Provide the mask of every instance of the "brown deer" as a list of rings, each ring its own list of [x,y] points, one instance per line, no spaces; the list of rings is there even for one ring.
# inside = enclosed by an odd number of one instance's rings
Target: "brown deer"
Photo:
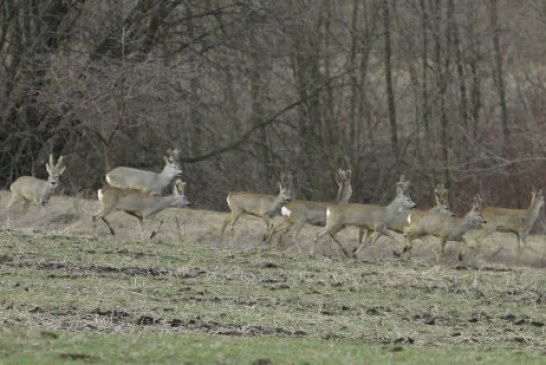
[[[262,240],[266,241],[267,234],[271,228],[272,222],[272,218],[280,213],[281,206],[287,202],[293,200],[293,192],[292,175],[281,174],[280,180],[278,184],[280,193],[276,196],[249,192],[230,192],[227,197],[227,202],[231,212],[224,221],[221,232],[223,236],[227,227],[231,223],[231,231],[234,232],[234,226],[238,219],[244,214],[260,217],[264,220],[266,227]]]
[[[506,232],[510,232],[516,235],[518,242],[518,249],[523,248],[526,244],[526,239],[528,234],[539,215],[540,211],[544,205],[544,198],[542,189],[538,190],[533,188],[531,195],[531,202],[529,208],[525,209],[512,209],[496,207],[486,207],[482,209],[482,213],[487,222],[482,233],[475,239],[478,244],[495,231]]]
[[[326,225],[317,235],[315,239],[315,244],[321,236],[328,235],[336,242],[346,256],[348,255],[342,244],[334,237],[339,231],[348,226],[356,226],[362,231],[372,231],[371,244],[375,243],[381,234],[397,239],[387,228],[397,215],[416,206],[408,192],[409,181],[405,180],[403,174],[400,181],[396,185],[397,196],[388,206],[348,203],[329,205],[326,211]],[[357,255],[363,244],[362,242],[353,255]]]
[[[98,195],[100,206],[99,210],[92,218],[94,229],[96,226],[96,220],[99,218],[107,225],[112,235],[115,235],[115,231],[105,217],[115,210],[120,210],[137,218],[139,224],[142,241],[144,236],[143,229],[144,220],[154,217],[158,213],[168,208],[183,208],[189,206],[190,203],[184,193],[186,183],[179,179],[174,182],[172,195],[166,196],[158,196],[150,195],[134,189],[121,189],[112,187],[108,185],[104,188],[98,190]],[[161,220],[159,225],[151,234],[148,238],[153,239],[162,225],[164,220]]]
[[[55,164],[53,155],[49,155],[49,160],[46,164],[46,169],[49,175],[47,180],[42,180],[32,176],[22,176],[15,180],[10,186],[11,193],[12,193],[10,202],[8,204],[7,209],[11,208],[16,202],[24,202],[24,209],[30,203],[39,205],[43,207],[48,202],[50,197],[58,187],[60,175],[65,171],[66,167],[63,162],[64,156],[61,156]]]
[[[426,211],[421,210],[417,210],[407,211],[405,213],[398,215],[390,225],[389,229],[399,233],[403,233],[403,229],[408,225],[408,217],[410,213],[413,220],[419,219],[419,216],[423,216],[429,213],[438,213],[450,215],[454,215],[450,207],[449,200],[449,189],[445,188],[443,183],[436,185],[434,189],[433,193],[435,200],[435,206]]]
[[[408,218],[408,226],[404,228],[404,235],[406,238],[406,245],[401,253],[406,252],[411,256],[412,246],[412,240],[429,235],[439,237],[441,245],[440,255],[436,257],[437,263],[444,253],[447,241],[464,242],[464,247],[459,254],[459,260],[462,261],[464,253],[468,245],[466,240],[463,235],[472,229],[479,227],[482,224],[487,222],[481,212],[482,200],[479,194],[474,199],[473,205],[468,213],[463,217],[459,217],[438,213],[429,213],[414,220],[411,212]]]
[[[182,172],[179,161],[180,153],[179,149],[169,149],[164,157],[165,165],[163,169],[160,173],[128,167],[117,167],[113,169],[106,174],[106,180],[109,185],[115,188],[124,189],[129,189],[138,190],[144,193],[155,195],[161,195],[163,190],[169,185],[173,178],[182,174]]]
[[[271,240],[274,234],[279,233],[279,240],[292,229],[293,233],[292,241],[295,243],[301,230],[305,223],[317,226],[324,226],[326,221],[326,208],[332,203],[324,202],[318,202],[298,200],[294,200],[285,204],[281,209],[281,213],[284,217],[283,221],[271,229],[267,236],[267,243]],[[338,169],[336,176],[336,181],[338,185],[338,191],[335,203],[348,203],[352,194],[351,177],[351,170],[346,170]]]

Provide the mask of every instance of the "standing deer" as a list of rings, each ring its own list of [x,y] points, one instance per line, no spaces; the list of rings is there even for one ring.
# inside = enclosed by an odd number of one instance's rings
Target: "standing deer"
[[[531,202],[529,208],[525,209],[512,209],[496,207],[487,207],[483,208],[482,213],[488,222],[484,227],[484,231],[475,239],[478,244],[486,237],[496,231],[507,232],[512,232],[517,236],[519,250],[526,245],[526,239],[528,234],[539,215],[541,209],[544,205],[544,198],[542,189],[538,190],[533,188],[531,195]]]
[[[324,226],[326,221],[326,208],[332,203],[324,202],[318,202],[297,200],[293,200],[281,207],[281,214],[285,217],[283,221],[276,226],[272,227],[267,235],[266,241],[270,241],[275,233],[279,233],[279,242],[283,236],[291,230],[293,231],[292,243],[295,243],[301,230],[305,223],[318,226]],[[336,176],[336,181],[338,185],[338,191],[335,203],[348,203],[352,194],[351,177],[351,170],[346,170],[338,169]]]
[[[66,167],[63,163],[64,156],[60,156],[56,164],[54,160],[53,155],[49,155],[49,160],[46,164],[46,169],[49,175],[47,180],[42,180],[32,176],[24,176],[17,178],[10,186],[11,194],[11,199],[7,207],[8,209],[13,206],[16,202],[24,201],[24,209],[30,203],[41,205],[43,208],[47,203],[51,195],[53,194],[58,186],[60,175],[65,171]]]
[[[388,227],[397,215],[416,206],[408,192],[409,181],[405,180],[403,174],[400,181],[396,185],[397,194],[394,200],[387,206],[383,206],[364,204],[347,203],[330,205],[326,211],[326,225],[317,235],[315,239],[315,244],[321,236],[328,235],[334,240],[347,256],[347,252],[343,246],[335,237],[339,231],[348,226],[355,226],[359,228],[361,232],[366,231],[374,231],[374,235],[370,238],[371,244],[375,243],[381,234],[391,237],[396,240],[392,233],[388,231]],[[363,245],[363,241],[353,255],[357,255]]]
[[[428,235],[439,237],[441,242],[441,249],[440,254],[437,258],[437,263],[443,255],[447,241],[464,242],[464,247],[459,254],[459,260],[462,261],[465,250],[468,245],[466,240],[463,235],[470,230],[478,227],[482,224],[487,222],[481,212],[482,200],[479,194],[474,199],[473,205],[468,213],[463,217],[458,217],[437,213],[430,213],[420,217],[419,219],[414,220],[411,212],[408,218],[408,226],[404,228],[404,236],[406,237],[407,243],[402,252],[407,252],[411,257],[412,243],[413,240]]]
[[[115,235],[115,231],[105,217],[115,210],[120,210],[137,218],[139,224],[142,241],[144,236],[143,229],[144,219],[148,219],[154,216],[158,213],[168,208],[183,208],[191,204],[190,203],[184,193],[186,183],[177,178],[173,187],[173,193],[169,196],[158,196],[150,195],[134,189],[121,189],[112,187],[108,185],[104,188],[98,190],[98,196],[100,207],[98,211],[92,218],[94,229],[96,226],[96,220],[99,218],[107,225],[112,235]],[[161,220],[159,226],[150,234],[149,239],[153,239],[162,225],[164,220]]]
[[[436,185],[433,192],[435,200],[435,206],[430,209],[426,211],[420,210],[412,210],[411,212],[407,211],[403,214],[398,215],[390,225],[389,229],[399,233],[403,233],[403,229],[408,225],[408,217],[410,213],[414,221],[420,217],[430,213],[438,213],[450,215],[453,215],[449,202],[449,189],[445,188],[443,183]]]
[[[164,188],[168,186],[174,177],[181,176],[182,172],[179,161],[180,153],[178,149],[169,149],[164,157],[165,165],[162,171],[159,173],[127,167],[117,167],[113,169],[106,174],[106,181],[110,186],[121,189],[131,189],[138,190],[144,193],[155,195],[161,195]]]
[[[227,202],[231,212],[225,219],[220,233],[224,235],[225,230],[230,223],[231,225],[231,231],[234,232],[234,226],[238,219],[244,214],[254,215],[263,219],[266,226],[266,230],[263,236],[262,240],[266,241],[267,235],[272,225],[271,219],[279,213],[282,205],[293,199],[292,175],[281,174],[281,178],[278,184],[280,193],[276,196],[247,192],[230,192],[227,197]]]

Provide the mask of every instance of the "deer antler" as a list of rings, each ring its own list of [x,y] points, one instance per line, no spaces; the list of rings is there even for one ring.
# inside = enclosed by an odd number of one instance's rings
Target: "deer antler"
[[[483,202],[483,200],[480,194],[479,193],[475,195],[474,201],[474,205],[475,205],[477,209],[481,209]]]
[[[180,158],[180,152],[178,148],[173,148],[175,149],[169,149],[167,150],[168,158],[171,162],[176,161],[178,161]]]
[[[340,185],[345,182],[349,180],[350,180],[351,174],[351,170],[348,170],[338,169],[336,176],[336,182]]]
[[[287,173],[281,172],[280,179],[281,184],[286,187],[291,186],[292,184],[292,175],[291,173]]]
[[[403,191],[401,192],[407,193],[409,187],[410,181],[405,178],[405,175],[401,174],[399,182],[396,183],[396,187],[401,189]]]
[[[185,188],[186,184],[186,182],[184,182],[180,179],[178,179],[175,181],[174,188],[174,194],[177,195],[184,195]]]
[[[46,162],[46,169],[48,173],[53,174],[55,173],[59,175],[63,172],[66,167],[63,165],[64,156],[60,156],[57,162],[56,163],[52,154],[50,154],[49,158],[49,162]]]

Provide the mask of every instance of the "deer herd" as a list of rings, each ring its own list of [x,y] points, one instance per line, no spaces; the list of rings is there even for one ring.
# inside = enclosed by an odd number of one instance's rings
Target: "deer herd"
[[[483,201],[479,194],[475,196],[473,203],[467,214],[461,217],[453,214],[449,202],[449,190],[442,184],[436,185],[433,191],[435,206],[428,210],[418,210],[409,193],[410,182],[402,175],[396,185],[396,195],[387,206],[369,204],[349,203],[352,194],[351,171],[339,169],[335,174],[338,190],[336,198],[330,202],[295,200],[292,176],[288,174],[281,174],[278,184],[279,192],[277,196],[250,192],[230,192],[226,198],[230,212],[224,221],[220,231],[223,237],[229,225],[233,235],[235,225],[240,217],[246,213],[263,219],[265,226],[263,240],[271,245],[282,242],[289,233],[292,246],[298,247],[300,230],[307,224],[322,227],[314,237],[314,246],[324,237],[329,237],[341,251],[341,255],[356,257],[365,246],[372,245],[383,235],[390,237],[403,246],[395,255],[411,257],[414,240],[434,236],[440,239],[440,253],[435,256],[437,261],[443,256],[447,241],[463,242],[459,255],[461,261],[469,244],[464,234],[473,229],[482,229],[475,239],[478,248],[484,238],[496,231],[510,232],[516,235],[518,244],[518,254],[527,245],[526,239],[544,204],[543,190],[532,189],[530,206],[526,209],[512,209],[496,207],[482,207]],[[116,234],[105,216],[117,209],[137,218],[142,240],[144,220],[153,219],[160,212],[168,208],[183,208],[191,205],[184,193],[186,183],[181,180],[180,153],[178,149],[169,149],[164,157],[165,165],[160,173],[128,167],[116,167],[106,174],[106,186],[98,190],[99,210],[91,217],[94,230],[99,217],[108,227],[111,234]],[[43,180],[30,176],[19,177],[10,185],[11,197],[7,209],[20,202],[26,207],[30,203],[44,207],[59,184],[59,177],[65,170],[62,156],[56,161],[51,154],[45,168],[49,177]],[[350,251],[335,235],[348,226],[357,227],[359,232],[358,245]],[[163,192],[176,177],[171,195],[164,196]],[[149,235],[150,240],[156,235],[164,220],[160,220],[158,227]],[[274,217],[281,214],[282,220],[274,225]],[[398,235],[403,234],[404,242],[399,241]]]

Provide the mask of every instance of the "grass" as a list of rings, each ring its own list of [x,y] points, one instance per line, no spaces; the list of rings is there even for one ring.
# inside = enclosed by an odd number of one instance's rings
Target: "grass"
[[[512,236],[498,234],[463,264],[456,262],[456,245],[441,265],[433,265],[433,244],[418,244],[414,261],[398,261],[392,255],[393,245],[387,241],[365,249],[359,260],[340,260],[328,257],[329,247],[319,249],[320,254],[312,257],[307,254],[313,229],[302,231],[302,254],[273,251],[259,243],[262,223],[251,219],[242,219],[234,239],[221,239],[217,233],[225,214],[191,210],[167,212],[166,228],[154,242],[139,242],[134,218],[119,213],[113,214],[111,220],[119,235],[110,238],[105,227],[98,226],[99,239],[92,238],[89,217],[95,209],[94,202],[55,198],[46,212],[37,209],[18,214],[10,220],[10,230],[0,232],[0,364],[120,363],[167,364],[303,364],[358,363],[457,364],[544,363],[546,356],[546,279],[543,268],[544,236],[533,236],[530,242],[535,251],[522,258],[519,266],[507,265],[514,258],[510,250],[504,249],[502,262],[499,250],[511,245]],[[345,242],[355,241],[356,233],[349,230],[342,238]],[[0,224],[6,228],[7,220],[0,215]],[[172,216],[180,217],[180,225],[174,223]]]
[[[347,364],[368,363],[381,364],[404,363],[433,364],[464,364],[469,363],[492,364],[512,364],[516,363],[535,364],[544,364],[544,355],[514,350],[505,351],[492,348],[468,348],[463,350],[454,348],[417,348],[401,345],[384,345],[370,344],[355,340],[322,340],[314,338],[304,339],[269,337],[235,337],[212,335],[171,335],[136,331],[131,333],[119,335],[105,334],[63,333],[59,335],[54,333],[34,330],[18,333],[9,337],[4,336],[0,341],[1,364],[33,365],[44,364],[58,364],[80,362],[87,363],[130,364],[159,364],[164,363],[193,364]]]
[[[479,270],[463,267],[426,266],[415,262],[369,262],[332,260],[324,257],[290,256],[258,248],[213,248],[202,245],[171,242],[140,243],[135,241],[100,241],[78,237],[17,234],[0,232],[0,310],[3,322],[0,349],[6,363],[56,363],[74,361],[120,363],[173,363],[182,359],[187,363],[254,363],[261,359],[267,363],[331,363],[333,358],[340,363],[403,361],[409,363],[462,363],[479,361],[483,363],[544,361],[546,281],[543,270],[524,268],[483,267]]]

